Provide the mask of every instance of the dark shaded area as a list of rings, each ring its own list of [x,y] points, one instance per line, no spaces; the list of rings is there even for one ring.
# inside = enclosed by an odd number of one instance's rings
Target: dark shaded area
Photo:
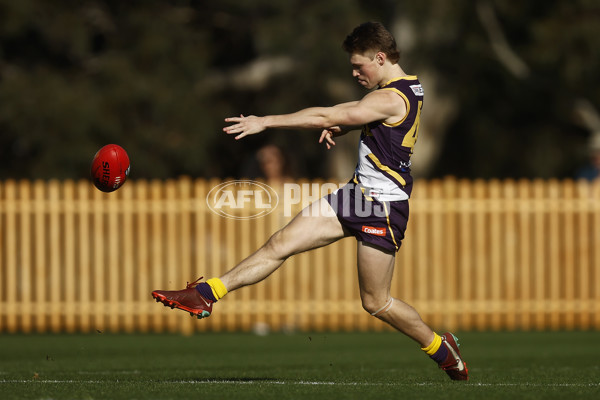
[[[516,77],[500,64],[477,14],[477,2],[453,2],[451,12],[436,15],[436,4],[414,1],[381,1],[376,3],[360,0],[270,2],[266,1],[78,1],[0,0],[0,178],[86,178],[93,153],[104,144],[116,142],[128,150],[132,163],[132,178],[165,178],[183,175],[198,177],[238,177],[254,173],[245,169],[258,149],[271,142],[285,151],[299,176],[328,177],[325,148],[316,144],[318,133],[286,132],[275,135],[259,135],[237,142],[222,133],[223,118],[241,113],[258,115],[289,112],[312,105],[329,105],[358,98],[363,94],[351,78],[346,56],[339,46],[347,33],[364,20],[377,20],[397,28],[404,20],[413,23],[414,44],[403,60],[412,72],[427,71],[443,78],[440,90],[458,105],[457,113],[446,124],[441,154],[430,177],[452,174],[461,177],[570,177],[586,161],[589,133],[577,113],[577,104],[583,99],[596,107],[600,104],[599,73],[600,6],[588,1],[490,1],[508,43],[530,70],[526,76]],[[423,112],[436,113],[434,107]]]

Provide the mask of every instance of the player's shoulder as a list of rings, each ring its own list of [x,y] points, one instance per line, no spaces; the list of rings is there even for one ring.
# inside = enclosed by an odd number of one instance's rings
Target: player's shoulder
[[[397,76],[391,79],[380,86],[380,88],[384,89],[389,87],[393,87],[413,84],[415,83],[419,83],[419,79],[417,75],[400,75],[402,76]]]
[[[364,100],[369,100],[371,99],[379,101],[390,102],[396,102],[399,98],[398,94],[401,92],[398,88],[391,87],[387,88],[380,88],[372,91],[363,97]]]
[[[396,88],[391,88],[391,90],[382,90],[380,87],[379,89],[372,91],[363,98],[364,104],[375,104],[379,109],[386,110],[390,112],[396,113],[398,109],[404,107],[406,101],[406,97],[401,91]]]
[[[407,103],[406,96],[402,95],[399,96],[397,91],[386,91],[377,89],[377,90],[372,91],[363,97],[358,106],[375,112],[374,117],[372,121],[386,121],[390,118],[395,121],[402,118],[407,108]]]
[[[397,77],[387,82],[379,88],[383,91],[390,91],[411,92],[418,96],[424,96],[423,88],[417,76],[415,75],[404,75],[406,76]]]

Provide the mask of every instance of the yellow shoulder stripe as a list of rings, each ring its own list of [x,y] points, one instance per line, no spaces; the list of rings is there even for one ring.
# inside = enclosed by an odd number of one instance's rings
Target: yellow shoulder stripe
[[[380,88],[383,88],[393,82],[401,80],[416,80],[418,76],[414,75],[408,75],[406,76],[394,78],[382,85]]]
[[[406,95],[399,90],[395,88],[385,88],[380,90],[383,90],[392,91],[399,95],[404,101],[406,105],[406,113],[404,117],[399,121],[391,124],[383,123],[383,125],[390,127],[394,127],[399,125],[405,121],[405,120],[409,114],[410,110],[410,104]]]

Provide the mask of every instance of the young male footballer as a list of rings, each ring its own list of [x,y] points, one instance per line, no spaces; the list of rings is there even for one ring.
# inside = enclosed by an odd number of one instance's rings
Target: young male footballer
[[[319,141],[331,149],[335,144],[334,138],[342,135],[355,128],[363,127],[358,148],[359,157],[353,178],[341,189],[316,201],[270,238],[261,248],[220,277],[211,278],[205,282],[189,284],[186,289],[173,291],[157,290],[152,292],[152,297],[166,305],[184,310],[200,318],[210,316],[213,304],[230,292],[265,279],[292,255],[327,245],[347,236],[354,236],[357,241],[357,260],[360,294],[363,308],[373,316],[384,321],[411,338],[454,380],[468,380],[467,364],[461,358],[456,337],[450,333],[439,335],[424,323],[417,311],[405,302],[391,296],[390,289],[396,253],[404,236],[409,214],[409,199],[413,184],[410,172],[410,158],[417,139],[424,94],[417,76],[406,74],[398,63],[399,55],[394,38],[380,23],[368,22],[355,28],[343,43],[344,50],[349,54],[353,75],[364,88],[373,89],[360,100],[327,107],[314,107],[283,115],[229,117],[224,120],[231,124],[223,129],[238,140],[271,128],[301,128],[322,130]]]

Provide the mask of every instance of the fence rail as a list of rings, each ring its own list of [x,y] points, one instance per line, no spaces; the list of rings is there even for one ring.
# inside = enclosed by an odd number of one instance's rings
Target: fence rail
[[[289,258],[282,268],[262,283],[231,293],[215,306],[214,316],[200,322],[181,312],[167,311],[153,302],[149,294],[153,289],[179,288],[200,275],[216,277],[256,249],[273,233],[291,218],[282,214],[282,206],[263,218],[244,220],[228,219],[211,212],[206,203],[207,193],[221,181],[181,179],[165,181],[132,181],[116,192],[104,195],[85,181],[0,181],[0,332],[81,332],[106,331],[177,332],[249,330],[263,323],[276,330],[375,330],[390,329],[363,311],[358,296],[355,261],[356,243],[350,237],[327,247]],[[414,305],[433,327],[459,330],[600,329],[600,183],[568,180],[530,181],[473,181],[449,179],[415,182],[407,236],[397,257],[392,294]]]

